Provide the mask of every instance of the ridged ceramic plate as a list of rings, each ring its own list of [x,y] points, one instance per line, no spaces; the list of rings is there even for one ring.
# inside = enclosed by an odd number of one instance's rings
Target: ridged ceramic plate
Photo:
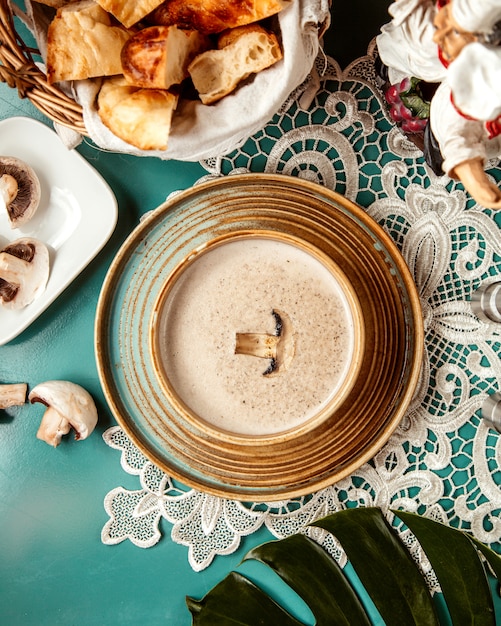
[[[179,194],[151,213],[123,244],[105,279],[96,316],[96,351],[99,374],[109,406],[126,433],[152,462],[185,484],[219,496],[252,501],[270,501],[314,492],[348,475],[378,452],[401,420],[416,387],[423,355],[423,327],[418,295],[405,262],[389,237],[362,209],[337,194],[315,184],[287,176],[252,174],[232,176],[205,183]]]

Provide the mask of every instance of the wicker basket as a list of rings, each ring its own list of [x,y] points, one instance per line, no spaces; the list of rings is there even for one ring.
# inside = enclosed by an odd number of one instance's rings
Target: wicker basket
[[[51,120],[70,128],[83,135],[88,135],[83,120],[81,106],[59,89],[48,84],[46,75],[35,63],[35,57],[40,54],[38,50],[26,45],[16,30],[14,18],[17,8],[7,0],[0,0],[0,80],[12,88],[16,88],[20,98],[28,98],[33,104],[38,109]]]

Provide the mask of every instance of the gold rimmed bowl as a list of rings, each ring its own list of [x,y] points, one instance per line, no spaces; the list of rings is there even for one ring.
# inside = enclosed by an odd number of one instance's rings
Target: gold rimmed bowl
[[[418,295],[406,264],[390,238],[362,209],[334,192],[300,179],[281,175],[247,174],[227,177],[198,185],[166,202],[147,217],[123,244],[106,277],[98,305],[95,336],[98,371],[110,410],[129,437],[152,462],[185,484],[219,496],[250,501],[270,501],[307,494],[342,479],[377,453],[398,425],[411,400],[418,379],[423,351],[423,327]]]

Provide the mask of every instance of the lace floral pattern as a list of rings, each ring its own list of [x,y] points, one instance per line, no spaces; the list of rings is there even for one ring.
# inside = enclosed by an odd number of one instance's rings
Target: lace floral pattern
[[[479,285],[499,279],[501,272],[500,219],[498,213],[476,205],[458,182],[432,174],[418,149],[394,127],[384,108],[374,72],[373,58],[369,54],[342,71],[333,59],[318,58],[316,70],[321,82],[312,103],[304,109],[308,84],[296,92],[270,123],[238,150],[222,158],[203,162],[208,178],[250,171],[281,173],[306,178],[333,189],[361,205],[394,239],[412,272],[420,294],[425,324],[426,355],[414,400],[396,432],[376,457],[349,477],[309,497],[259,505],[221,499],[180,486],[149,462],[116,426],[104,433],[106,444],[120,451],[123,470],[140,478],[136,492],[119,487],[106,494],[105,506],[109,519],[102,531],[102,542],[112,544],[128,539],[140,547],[152,546],[160,540],[159,522],[163,518],[172,523],[171,539],[188,547],[188,557],[193,570],[206,568],[216,556],[236,551],[243,537],[264,526],[278,539],[297,532],[309,532],[342,562],[344,556],[330,536],[319,530],[305,529],[310,521],[340,509],[355,506],[380,506],[391,517],[391,509],[411,510],[470,532],[499,551],[501,538],[501,446],[498,433],[488,428],[479,415],[485,397],[498,390],[501,379],[501,343],[499,326],[480,321],[471,310],[470,297]],[[424,569],[428,566],[411,537],[407,537]],[[496,163],[490,163],[489,174],[497,181],[501,175]]]

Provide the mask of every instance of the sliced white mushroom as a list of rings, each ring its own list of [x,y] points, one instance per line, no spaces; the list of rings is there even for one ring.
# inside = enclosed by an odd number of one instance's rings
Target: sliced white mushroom
[[[45,289],[49,275],[49,255],[47,247],[41,241],[26,237],[10,243],[0,251],[0,303],[5,307],[13,309],[23,308],[32,302]]]
[[[13,157],[0,157],[0,205],[7,213],[11,228],[18,228],[29,221],[35,213],[40,203],[41,193],[41,188],[39,179],[32,167],[20,159]]]
[[[0,384],[0,409],[5,409],[14,406],[22,405],[26,402],[27,392],[27,383],[14,383],[12,384]]]
[[[63,436],[69,433],[73,427],[75,434],[75,440],[82,440],[86,438],[93,432],[98,420],[97,408],[91,395],[81,386],[68,381],[52,380],[40,384],[34,387],[29,395],[29,402],[34,403],[38,402],[44,404],[47,408],[44,414],[37,434],[38,438],[55,447],[59,445]]]
[[[0,200],[6,208],[14,201],[17,196],[19,187],[16,178],[15,178],[9,174],[3,174],[0,178]]]
[[[290,319],[284,312],[275,309],[271,311],[275,321],[275,331],[273,335],[262,333],[236,333],[235,350],[235,354],[242,354],[249,355],[270,360],[268,367],[262,374],[267,376],[274,375],[287,369],[292,361],[295,351],[294,333]]]

